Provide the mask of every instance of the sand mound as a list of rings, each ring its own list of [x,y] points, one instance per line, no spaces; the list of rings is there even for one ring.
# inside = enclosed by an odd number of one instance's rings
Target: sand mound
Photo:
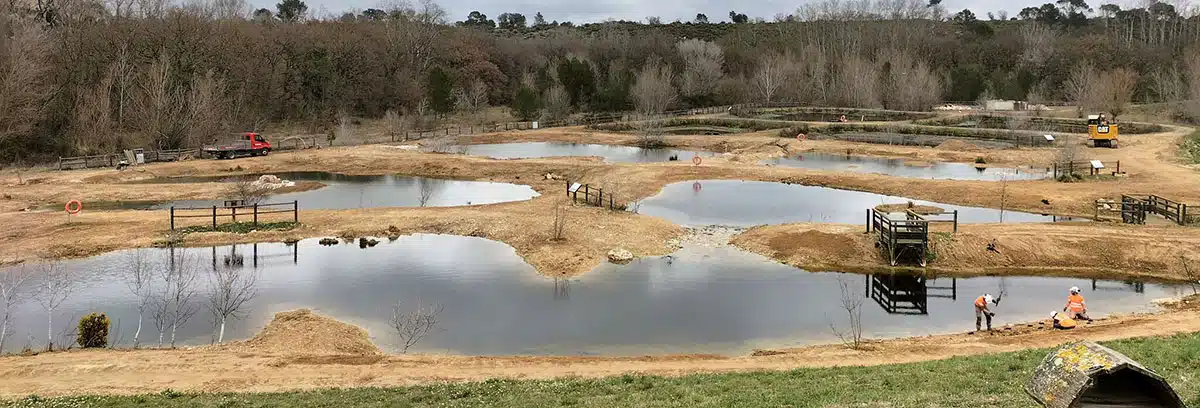
[[[915,213],[924,215],[933,214],[939,214],[945,211],[944,209],[935,206],[921,205],[913,205],[911,208],[908,203],[899,203],[895,204],[887,204],[876,206],[875,211],[883,213],[900,213],[910,209]]]
[[[803,257],[825,263],[833,261],[845,261],[862,258],[856,241],[844,235],[812,230],[782,234],[770,240],[768,244],[770,248],[778,253],[792,253],[799,254]]]
[[[956,139],[951,139],[942,143],[937,146],[938,149],[960,151],[977,152],[986,150],[979,146],[971,143]]]
[[[345,354],[362,355],[377,354],[381,352],[368,338],[368,334],[364,329],[313,313],[308,308],[277,313],[272,321],[258,334],[253,338],[235,345],[257,351],[287,353],[314,354]]]

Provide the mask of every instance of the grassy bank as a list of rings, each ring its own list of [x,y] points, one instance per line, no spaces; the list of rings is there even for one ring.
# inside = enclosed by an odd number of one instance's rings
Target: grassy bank
[[[112,397],[73,397],[53,399],[28,398],[0,404],[11,407],[290,407],[302,406],[409,407],[454,406],[487,407],[548,407],[571,406],[602,407],[822,407],[831,406],[944,407],[1033,407],[1037,404],[1023,393],[1023,386],[1048,349],[1017,352],[899,365],[805,369],[781,372],[759,372],[738,374],[694,375],[670,378],[626,375],[604,379],[564,379],[549,381],[492,380],[480,383],[449,384],[400,388],[368,388],[261,394],[184,394],[168,390],[152,395]],[[1190,405],[1200,404],[1200,378],[1200,334],[1193,334],[1164,338],[1145,338],[1105,343],[1163,375]]]
[[[1200,163],[1200,129],[1184,136],[1180,144],[1181,155],[1190,163]]]

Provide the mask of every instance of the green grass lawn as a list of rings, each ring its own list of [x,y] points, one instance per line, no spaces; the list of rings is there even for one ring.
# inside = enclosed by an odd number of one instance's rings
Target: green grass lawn
[[[1034,368],[1049,351],[1044,349],[919,363],[870,367],[822,368],[738,374],[697,375],[669,378],[631,375],[601,379],[563,379],[547,381],[490,380],[485,382],[394,388],[370,388],[263,394],[182,394],[167,390],[157,394],[127,397],[75,397],[55,399],[28,398],[0,404],[15,407],[444,407],[872,407],[1033,407],[1038,405],[1022,391]],[[1137,339],[1104,343],[1140,362],[1167,378],[1190,406],[1200,405],[1198,378],[1200,374],[1200,335],[1193,334],[1164,338]]]

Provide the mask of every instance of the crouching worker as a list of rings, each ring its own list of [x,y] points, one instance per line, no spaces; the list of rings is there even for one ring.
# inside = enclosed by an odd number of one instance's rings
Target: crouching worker
[[[1087,310],[1085,300],[1080,294],[1080,289],[1077,287],[1071,287],[1066,305],[1062,311],[1067,312],[1067,317],[1068,317],[1074,320],[1084,320],[1091,322],[1091,318],[1087,316]]]
[[[989,308],[988,303],[998,304],[990,294],[984,294],[976,299],[974,304],[975,308],[976,322],[976,331],[981,330],[981,325],[983,318],[986,318],[986,326],[988,331],[992,331],[992,318],[994,314]]]
[[[1052,312],[1051,317],[1053,324],[1054,329],[1071,329],[1075,328],[1077,324],[1075,320],[1069,317],[1068,315],[1061,312]]]

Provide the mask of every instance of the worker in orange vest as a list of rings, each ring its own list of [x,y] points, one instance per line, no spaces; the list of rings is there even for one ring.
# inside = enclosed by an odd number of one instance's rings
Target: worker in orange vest
[[[1077,320],[1086,320],[1090,322],[1093,320],[1086,314],[1087,310],[1085,300],[1080,294],[1080,289],[1077,287],[1071,287],[1070,290],[1066,305],[1063,310],[1064,312],[1068,312],[1068,317]]]
[[[976,319],[976,332],[981,329],[982,318],[986,317],[987,328],[988,332],[992,330],[991,324],[994,313],[989,310],[988,303],[990,302],[997,305],[997,303],[990,294],[985,294],[978,297],[974,303]]]

